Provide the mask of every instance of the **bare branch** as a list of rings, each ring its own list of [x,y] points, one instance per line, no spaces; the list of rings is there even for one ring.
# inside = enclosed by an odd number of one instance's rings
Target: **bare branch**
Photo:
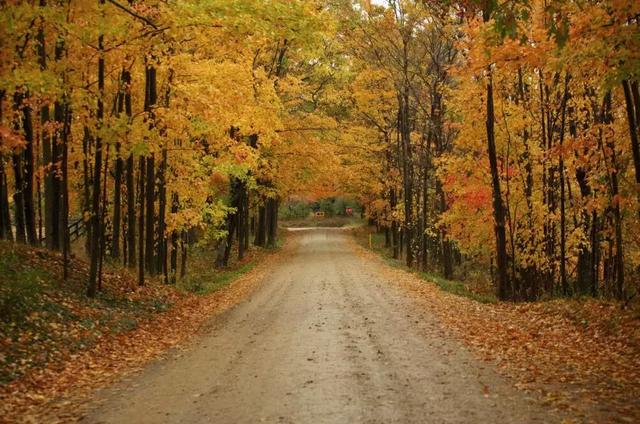
[[[107,1],[128,14],[146,23],[155,29],[158,29],[158,26],[153,22],[147,18],[120,4],[114,0],[107,0]]]

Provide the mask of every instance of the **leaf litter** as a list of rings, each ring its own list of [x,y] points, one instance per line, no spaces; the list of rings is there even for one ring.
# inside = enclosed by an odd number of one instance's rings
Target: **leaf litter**
[[[50,323],[49,329],[65,331],[65,337],[45,341],[31,339],[28,330],[19,342],[0,336],[0,359],[10,347],[15,350],[18,343],[25,352],[18,377],[0,386],[0,423],[18,422],[31,423],[45,422],[50,423],[77,421],[81,418],[94,391],[138,370],[170,348],[184,344],[214,316],[227,310],[238,303],[258,287],[266,272],[290,250],[289,242],[276,252],[254,251],[252,259],[258,264],[225,287],[206,295],[198,295],[178,290],[174,287],[151,279],[144,287],[138,287],[132,275],[111,273],[105,273],[102,290],[114,301],[145,302],[158,306],[153,312],[135,316],[135,324],[112,331],[108,328],[115,320],[98,320],[92,323],[91,330],[95,335],[91,342],[70,348],[70,341],[86,340],[88,329],[78,324],[101,316],[102,311],[96,304],[82,296],[88,266],[80,261],[73,260],[71,266],[73,279],[68,283],[75,296],[64,290],[50,296],[49,302],[66,306],[73,319]],[[62,259],[57,255],[43,250],[29,251],[28,261],[34,266],[46,267],[55,275],[62,275]],[[36,356],[45,352],[51,357],[39,365]],[[132,317],[125,314],[117,319]]]
[[[596,299],[563,299],[530,303],[482,303],[444,291],[408,270],[390,266],[376,253],[366,249],[353,241],[353,246],[364,260],[377,262],[388,280],[410,293],[423,307],[436,316],[449,334],[463,341],[466,347],[478,358],[496,364],[498,372],[511,379],[516,387],[522,390],[539,393],[543,402],[571,417],[567,422],[640,422],[640,312],[633,308],[623,309],[619,302]]]

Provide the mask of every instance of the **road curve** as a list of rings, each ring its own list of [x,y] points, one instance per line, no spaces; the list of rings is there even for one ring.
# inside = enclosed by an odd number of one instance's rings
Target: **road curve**
[[[82,421],[92,423],[467,423],[519,423],[552,422],[558,420],[497,374],[491,366],[477,361],[457,342],[448,338],[438,322],[426,310],[420,310],[403,290],[386,282],[379,271],[381,265],[356,254],[346,231],[322,229],[300,232],[294,237],[291,255],[272,270],[258,290],[238,306],[215,318],[204,332],[188,347],[150,365],[141,373],[99,393],[93,409]]]

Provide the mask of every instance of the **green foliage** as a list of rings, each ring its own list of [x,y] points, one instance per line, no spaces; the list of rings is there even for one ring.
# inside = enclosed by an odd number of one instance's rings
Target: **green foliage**
[[[459,296],[466,297],[481,303],[494,303],[498,301],[493,293],[480,293],[472,290],[470,285],[462,281],[448,280],[433,272],[419,272],[412,269],[408,269],[403,261],[395,259],[390,256],[389,250],[384,247],[384,235],[379,233],[371,233],[371,249],[382,256],[389,265],[414,273],[427,282],[433,283],[442,290]],[[364,231],[358,231],[354,233],[360,244],[369,249],[369,233]]]
[[[362,212],[362,206],[355,200],[350,198],[336,197],[329,197],[313,202],[292,200],[285,203],[279,210],[279,218],[283,220],[300,219],[308,217],[314,212],[323,212],[326,217],[343,216],[347,216],[346,209],[352,208],[354,217]]]
[[[494,20],[494,30],[503,38],[517,39],[521,32],[521,25],[529,20],[530,16],[530,4],[528,0],[515,0],[498,4],[497,0],[490,3],[494,3],[493,12],[491,16]]]
[[[306,202],[291,201],[283,205],[279,210],[279,218],[285,220],[293,219],[298,218],[304,218],[308,216],[312,213],[311,205]]]
[[[462,282],[443,278],[436,274],[428,272],[421,272],[419,274],[422,279],[435,283],[439,288],[447,292],[460,296],[466,297],[482,303],[495,303],[497,300],[495,296],[491,294],[484,294],[473,292],[468,285]]]
[[[256,264],[254,260],[242,265],[236,269],[226,270],[221,270],[210,266],[209,271],[199,272],[192,272],[186,278],[179,281],[178,288],[193,293],[200,295],[206,295],[221,289],[228,285],[236,279],[254,268]]]
[[[4,324],[8,324],[12,323],[19,324],[23,323],[30,314],[41,307],[43,291],[46,282],[49,278],[48,273],[41,269],[35,269],[23,263],[18,255],[13,251],[9,250],[0,257],[0,319]]]
[[[61,272],[58,256],[48,257],[47,252],[30,250],[24,246],[14,245],[9,242],[0,242],[0,342],[0,383],[7,383],[21,376],[30,368],[41,367],[58,360],[67,352],[72,352],[92,346],[104,333],[117,334],[135,329],[139,321],[151,315],[169,310],[173,302],[165,290],[153,290],[153,296],[125,293],[121,289],[113,290],[111,281],[103,281],[108,286],[93,299],[87,299],[82,289],[85,276],[77,273],[79,268],[74,263],[74,276],[66,282],[60,280]],[[117,283],[122,285],[122,280],[118,278]]]

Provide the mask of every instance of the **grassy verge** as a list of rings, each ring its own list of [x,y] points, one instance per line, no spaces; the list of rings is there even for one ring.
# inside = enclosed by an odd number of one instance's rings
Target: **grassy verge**
[[[384,247],[384,235],[374,232],[374,230],[369,228],[353,229],[353,234],[360,245],[382,256],[386,263],[390,265],[413,273],[419,276],[422,280],[433,283],[444,291],[460,296],[466,297],[482,303],[493,303],[498,302],[494,294],[473,290],[470,285],[462,281],[450,280],[446,279],[434,272],[430,271],[418,271],[407,268],[403,261],[393,258],[389,249]]]
[[[177,289],[183,291],[200,295],[208,295],[227,286],[238,278],[252,270],[265,256],[282,247],[285,242],[285,231],[280,230],[277,234],[275,247],[266,249],[250,246],[246,252],[243,260],[238,260],[235,254],[237,247],[234,243],[229,264],[225,269],[214,268],[214,263],[217,253],[214,246],[205,246],[194,249],[189,260],[189,268],[188,275],[177,282]]]
[[[221,270],[211,267],[208,269],[189,275],[177,283],[177,288],[183,290],[200,295],[207,295],[223,288],[244,274],[252,270],[257,262],[255,258],[251,260],[238,264],[230,269]]]

